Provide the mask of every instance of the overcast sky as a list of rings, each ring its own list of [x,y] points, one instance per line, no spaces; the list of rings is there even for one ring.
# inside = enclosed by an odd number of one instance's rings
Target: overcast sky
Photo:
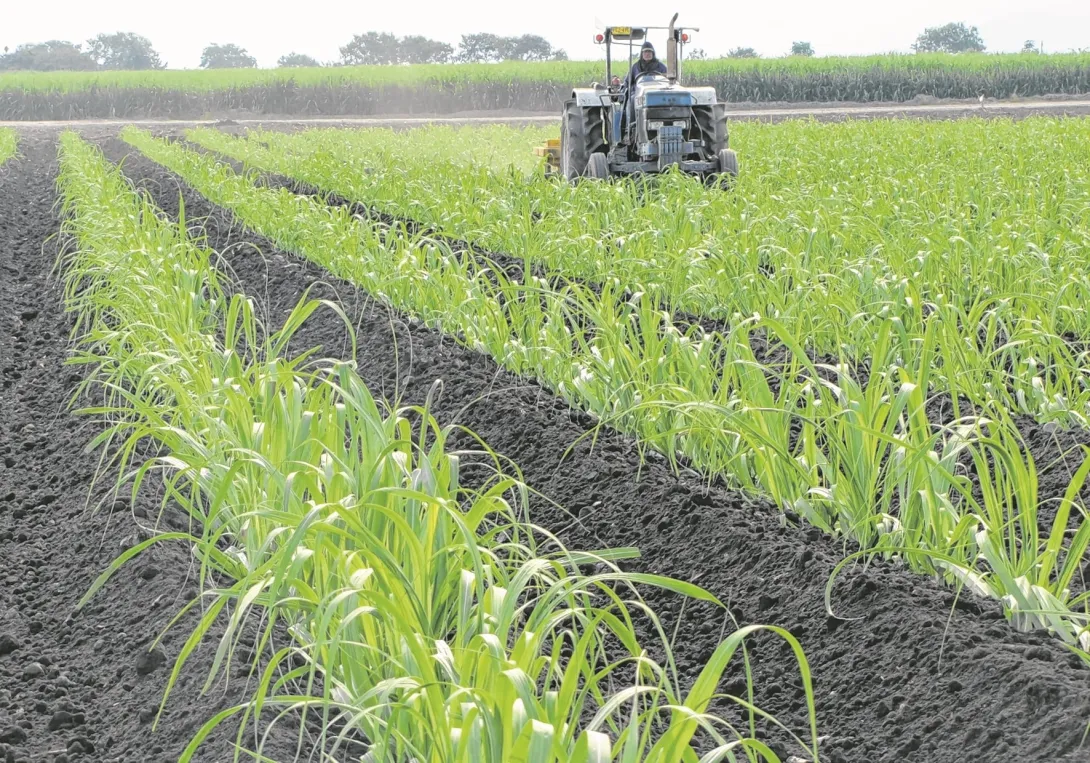
[[[728,0],[665,3],[648,0],[426,0],[321,0],[303,3],[280,0],[183,0],[179,2],[150,2],[146,0],[54,0],[42,3],[25,0],[0,0],[0,47],[56,39],[81,42],[101,32],[130,31],[147,36],[171,68],[196,68],[204,45],[212,42],[240,44],[257,58],[260,66],[274,66],[278,57],[293,50],[327,61],[338,58],[338,49],[356,33],[372,30],[404,34],[420,34],[456,45],[463,33],[490,32],[506,35],[536,33],[568,51],[570,58],[598,58],[602,51],[592,43],[596,18],[610,24],[665,25],[674,9],[681,13],[678,23],[702,27],[693,44],[715,56],[737,46],[748,46],[767,56],[783,55],[794,40],[809,41],[819,55],[907,52],[916,35],[926,27],[959,20],[978,27],[989,51],[1016,51],[1027,38],[1042,41],[1048,52],[1090,47],[1090,3],[1085,0],[905,0],[897,4],[875,0],[774,0],[770,2],[732,2]]]

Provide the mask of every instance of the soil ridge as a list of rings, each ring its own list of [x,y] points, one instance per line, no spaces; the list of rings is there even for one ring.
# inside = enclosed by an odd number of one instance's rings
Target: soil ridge
[[[594,448],[585,436],[591,420],[536,384],[500,371],[490,359],[457,346],[453,341],[375,303],[368,295],[246,230],[231,214],[210,204],[183,181],[114,138],[102,147],[175,220],[181,195],[189,222],[199,225],[237,278],[240,290],[263,301],[269,320],[277,324],[309,288],[310,296],[339,300],[356,323],[359,373],[377,394],[408,404],[422,402],[437,380],[443,383],[442,395],[432,409],[442,423],[458,420],[518,464],[529,484],[577,514],[578,522],[545,500],[534,500],[532,517],[574,547],[637,545],[644,555],[635,568],[695,581],[720,597],[738,621],[784,625],[802,641],[815,674],[823,761],[954,763],[969,760],[1084,761],[1088,749],[1079,747],[1090,709],[1090,672],[1055,639],[1043,633],[1017,633],[1004,620],[998,603],[962,596],[893,564],[877,563],[847,571],[836,585],[834,601],[839,617],[827,617],[822,601],[829,572],[843,556],[843,546],[812,528],[784,527],[779,513],[766,503],[708,485],[691,471],[676,477],[654,453],[642,464],[633,441],[611,431],[601,432]],[[806,728],[793,659],[773,639],[758,639],[753,650],[757,703],[799,732]],[[726,618],[722,612],[648,591],[648,600],[670,627],[679,622],[678,667],[691,680],[719,640]],[[348,345],[343,325],[332,315],[312,321],[297,337],[302,347],[321,343],[326,354],[340,354]],[[740,674],[730,674],[726,690],[741,692]],[[777,751],[793,754],[781,735],[772,734]]]

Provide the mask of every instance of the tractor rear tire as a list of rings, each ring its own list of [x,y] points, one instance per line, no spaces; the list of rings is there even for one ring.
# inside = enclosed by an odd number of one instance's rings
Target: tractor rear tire
[[[572,181],[586,174],[588,162],[593,154],[605,151],[605,125],[602,107],[582,108],[575,99],[569,99],[565,103],[561,128],[561,146],[560,169],[565,178]]]
[[[736,153],[731,149],[721,149],[717,156],[720,175],[728,175],[731,178],[736,178],[739,173],[739,166]]]
[[[590,178],[599,179],[605,179],[609,177],[610,173],[607,159],[605,154],[601,153],[593,153],[589,158],[586,171],[586,176]]]

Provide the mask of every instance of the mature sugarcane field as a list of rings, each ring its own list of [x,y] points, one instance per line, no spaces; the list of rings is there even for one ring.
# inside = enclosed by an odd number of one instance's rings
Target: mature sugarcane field
[[[744,168],[735,181],[711,184],[673,170],[651,180],[567,181],[547,174],[533,149],[558,133],[558,125],[373,128],[60,126],[0,130],[0,761],[332,761],[592,763],[1090,761],[1090,118],[733,121],[730,137]]]
[[[64,120],[102,118],[200,119],[209,115],[252,114],[324,116],[451,113],[504,110],[553,112],[574,87],[604,80],[601,61],[552,61],[493,64],[424,64],[265,69],[63,72],[0,72],[0,120]],[[1090,95],[1090,52],[1041,55],[945,53],[807,58],[693,60],[684,64],[689,83],[713,86],[723,100],[736,103],[903,102],[923,97],[934,99],[1004,99]]]

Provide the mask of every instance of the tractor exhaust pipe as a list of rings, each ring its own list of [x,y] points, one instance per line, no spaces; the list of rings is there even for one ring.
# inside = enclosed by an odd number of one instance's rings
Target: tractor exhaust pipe
[[[675,13],[670,22],[668,30],[667,47],[667,78],[672,83],[676,83],[678,79],[678,71],[677,40],[675,35],[674,26],[679,14]]]

